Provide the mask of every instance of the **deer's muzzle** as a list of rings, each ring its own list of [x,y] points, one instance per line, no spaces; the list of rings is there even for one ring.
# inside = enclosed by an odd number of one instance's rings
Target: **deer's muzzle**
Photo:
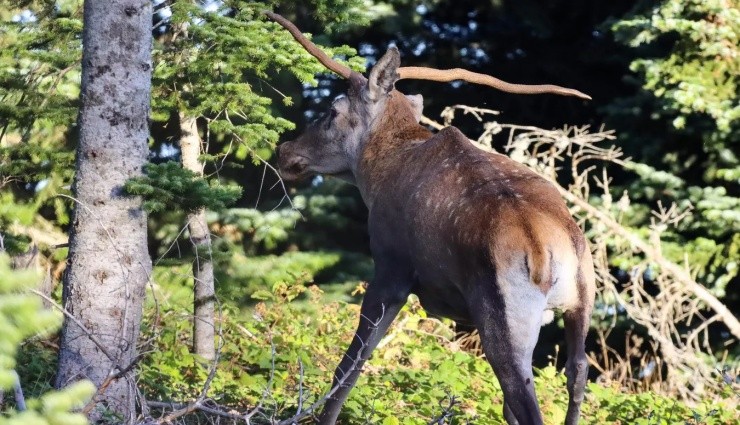
[[[278,155],[278,165],[280,176],[287,181],[296,181],[306,177],[309,173],[308,172],[309,159],[304,156],[295,154],[291,152],[290,146],[286,143],[278,147],[276,151]]]

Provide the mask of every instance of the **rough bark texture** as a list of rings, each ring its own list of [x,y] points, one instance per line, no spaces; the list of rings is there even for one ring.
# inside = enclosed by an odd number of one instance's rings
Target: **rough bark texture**
[[[121,416],[120,423],[133,423],[135,419],[135,380],[130,366],[135,357],[146,285],[151,269],[151,261],[147,251],[146,218],[140,200],[122,195],[122,186],[129,178],[140,175],[148,154],[148,119],[151,76],[151,2],[139,0],[86,0],[84,7],[83,55],[82,61],[81,106],[78,123],[79,133],[75,182],[73,186],[75,201],[63,295],[64,306],[76,320],[65,319],[62,334],[56,387],[63,387],[76,380],[89,379],[99,388],[94,407],[89,413],[95,420],[104,408]]]
[[[187,215],[189,232],[195,255],[193,267],[194,285],[193,352],[208,360],[213,360],[215,356],[215,335],[214,316],[215,298],[213,265],[211,257],[211,240],[204,208]],[[180,144],[183,167],[202,176],[203,172],[203,166],[199,160],[201,149],[201,142],[198,134],[196,118],[185,117],[182,113],[180,117],[181,127],[181,135]]]

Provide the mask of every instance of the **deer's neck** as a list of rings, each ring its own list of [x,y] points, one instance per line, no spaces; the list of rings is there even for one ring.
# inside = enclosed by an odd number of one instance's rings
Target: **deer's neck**
[[[401,102],[406,100],[391,97],[385,112],[362,147],[355,175],[359,189],[367,206],[371,208],[376,198],[383,189],[388,187],[388,182],[398,179],[404,169],[408,151],[416,143],[427,140],[432,136],[431,132],[416,122],[412,112],[407,105]]]

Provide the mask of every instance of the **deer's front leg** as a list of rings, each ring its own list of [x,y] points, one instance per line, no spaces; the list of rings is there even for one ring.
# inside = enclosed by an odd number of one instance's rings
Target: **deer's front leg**
[[[369,357],[406,301],[409,294],[412,283],[410,279],[401,279],[397,276],[379,276],[376,270],[376,277],[369,286],[362,302],[360,320],[354,337],[350,345],[335,372],[332,388],[333,393],[327,400],[319,419],[319,425],[330,425],[335,423],[343,404],[352,388],[356,382],[364,363]]]

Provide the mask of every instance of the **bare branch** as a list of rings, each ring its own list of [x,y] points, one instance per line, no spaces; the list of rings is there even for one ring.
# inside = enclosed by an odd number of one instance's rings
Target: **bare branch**
[[[612,328],[620,311],[644,328],[650,338],[647,342],[636,334],[626,334],[624,351],[620,353],[606,345],[610,329],[597,328],[602,351],[588,359],[602,374],[602,379],[616,381],[633,390],[652,389],[694,402],[705,394],[717,394],[723,385],[717,376],[714,366],[706,357],[712,353],[707,330],[711,323],[723,322],[736,339],[740,339],[740,323],[727,307],[693,277],[688,264],[680,265],[665,258],[661,251],[661,234],[691,214],[691,208],[680,209],[674,204],[667,206],[659,203],[648,224],[650,231],[649,238],[644,238],[620,223],[621,216],[629,209],[630,200],[626,191],[617,201],[612,198],[607,164],[623,167],[635,164],[623,156],[621,150],[613,146],[599,146],[602,141],[615,139],[613,132],[602,129],[591,134],[588,127],[567,127],[562,129],[546,130],[534,127],[484,122],[484,135],[488,128],[505,129],[509,131],[506,149],[509,157],[528,166],[551,182],[568,202],[574,215],[593,229],[592,248],[598,279],[602,310],[595,313],[612,317]],[[611,273],[607,256],[619,255],[635,264],[630,271],[630,282],[624,287],[618,286]],[[568,188],[559,184],[555,178],[569,167],[572,180]],[[444,111],[445,124],[453,119],[455,111],[467,109],[457,106]],[[649,273],[651,285],[657,286],[657,295],[653,295],[644,288]],[[445,127],[423,116],[421,123],[439,129]],[[597,207],[588,202],[592,196],[601,196],[601,205]],[[479,139],[475,144],[485,150],[493,150]],[[592,193],[593,186],[599,189],[599,195]]]

